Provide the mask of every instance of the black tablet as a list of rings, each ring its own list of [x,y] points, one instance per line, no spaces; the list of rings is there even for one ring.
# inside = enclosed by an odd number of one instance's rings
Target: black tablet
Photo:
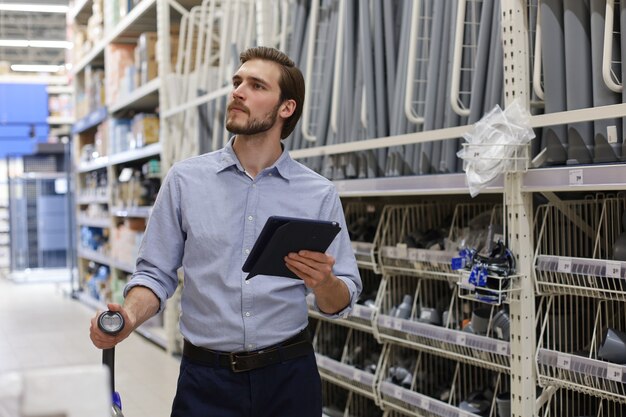
[[[246,280],[258,275],[270,275],[300,279],[286,267],[284,257],[290,253],[305,250],[320,252],[325,252],[341,229],[338,222],[276,216],[271,216],[265,224],[241,270],[249,273]]]

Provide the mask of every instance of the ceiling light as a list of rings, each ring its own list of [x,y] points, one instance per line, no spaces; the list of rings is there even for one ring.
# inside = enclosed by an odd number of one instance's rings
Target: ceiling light
[[[53,5],[31,4],[12,4],[0,3],[0,11],[32,12],[51,13],[67,13],[69,7],[66,5]]]
[[[73,48],[73,43],[68,41],[62,41],[40,40],[27,40],[5,39],[0,39],[0,47],[27,47],[46,48],[69,49]]]
[[[11,65],[11,70],[17,72],[57,72],[61,70],[64,66],[54,65],[39,65],[17,64]]]
[[[29,45],[27,40],[16,40],[4,39],[0,39],[0,47],[28,47]]]
[[[50,48],[67,49],[71,49],[73,45],[72,42],[66,41],[61,41],[39,40],[31,40],[27,42],[29,47]]]

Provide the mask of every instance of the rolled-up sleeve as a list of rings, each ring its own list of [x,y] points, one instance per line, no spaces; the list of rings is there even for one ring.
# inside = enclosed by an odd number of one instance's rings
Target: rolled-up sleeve
[[[341,226],[341,230],[336,238],[326,252],[335,258],[335,263],[333,269],[335,276],[344,282],[349,290],[350,298],[350,303],[342,310],[334,314],[328,314],[321,311],[315,302],[313,306],[314,309],[324,316],[331,319],[345,317],[350,313],[362,290],[362,283],[346,224],[344,213],[339,197],[333,186],[322,207],[321,218],[338,222]]]
[[[182,226],[182,216],[180,202],[180,190],[178,184],[175,166],[170,169],[161,187],[147,225],[136,263],[136,269],[131,278],[124,289],[124,297],[134,286],[141,286],[149,288],[160,300],[159,312],[163,310],[166,300],[174,294],[178,284],[178,277],[177,270],[181,267],[186,235]]]

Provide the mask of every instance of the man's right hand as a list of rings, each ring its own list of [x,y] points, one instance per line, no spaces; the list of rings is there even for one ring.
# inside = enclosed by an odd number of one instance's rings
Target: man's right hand
[[[114,336],[104,333],[98,326],[98,318],[102,312],[98,311],[96,315],[91,319],[90,334],[90,338],[95,346],[100,349],[105,349],[112,348],[120,342],[129,336],[135,327],[135,321],[121,305],[114,303],[109,303],[107,306],[110,311],[119,312],[124,319],[124,327],[119,333]]]

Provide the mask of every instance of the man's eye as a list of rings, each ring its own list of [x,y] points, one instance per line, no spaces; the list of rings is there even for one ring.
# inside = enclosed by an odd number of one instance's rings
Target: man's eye
[[[241,84],[240,83],[239,81],[233,81],[232,85],[234,86],[232,87],[237,87]]]
[[[253,86],[257,89],[262,89],[263,87],[264,86],[258,83],[257,83]]]

